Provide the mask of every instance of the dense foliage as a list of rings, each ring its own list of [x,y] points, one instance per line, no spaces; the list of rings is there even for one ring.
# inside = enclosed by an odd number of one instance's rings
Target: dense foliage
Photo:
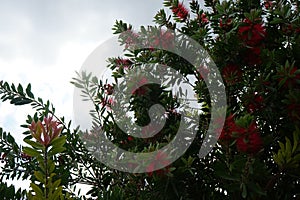
[[[90,185],[89,195],[91,199],[256,199],[300,199],[300,79],[300,29],[299,0],[256,1],[249,0],[237,1],[205,1],[206,10],[201,9],[197,0],[189,1],[189,4],[173,0],[164,0],[164,7],[154,17],[155,26],[142,27],[137,31],[130,25],[118,20],[113,29],[115,34],[119,34],[120,43],[124,45],[125,57],[109,58],[108,66],[113,72],[114,82],[109,83],[103,80],[98,80],[97,76],[82,71],[71,83],[82,90],[83,96],[94,103],[95,109],[91,114],[93,121],[93,129],[87,131],[71,130],[71,123],[55,115],[55,109],[49,101],[45,102],[32,94],[30,84],[25,88],[4,82],[0,82],[0,90],[1,100],[16,105],[30,104],[35,111],[24,124],[27,147],[19,146],[11,135],[0,129],[0,147],[2,166],[0,191],[6,191],[7,198],[18,199],[27,192],[15,191],[13,187],[4,183],[5,178],[30,179],[32,183],[28,197],[41,195],[46,199],[51,199],[48,195],[55,195],[61,199],[65,198],[84,199],[88,197],[75,195],[75,183]],[[180,100],[165,88],[154,84],[147,84],[133,91],[130,101],[130,109],[133,113],[137,124],[143,127],[149,123],[148,109],[157,102],[165,107],[167,119],[164,128],[152,138],[137,138],[127,135],[116,125],[111,107],[114,102],[113,96],[114,88],[127,73],[148,63],[166,65],[170,66],[186,76],[194,76],[196,80],[193,86],[202,110],[198,133],[192,144],[181,158],[172,163],[168,163],[168,155],[158,154],[155,163],[149,163],[147,173],[128,173],[108,168],[92,156],[80,138],[93,138],[100,127],[114,143],[124,149],[134,152],[149,152],[159,149],[171,141],[176,133],[180,122]],[[210,73],[210,68],[201,69],[201,74],[189,63],[179,56],[161,49],[151,48],[131,50],[132,46],[141,41],[143,33],[159,33],[151,38],[153,43],[163,46],[171,45],[174,38],[168,30],[174,30],[195,40],[209,53],[222,75],[226,90],[227,106],[227,114],[224,127],[216,122],[216,129],[221,131],[218,143],[208,155],[200,159],[198,153],[206,133],[211,109],[210,95],[203,76]],[[158,161],[169,165],[163,169],[152,171]],[[141,77],[139,82],[147,82],[146,77]],[[145,134],[152,131],[148,129],[142,129]]]

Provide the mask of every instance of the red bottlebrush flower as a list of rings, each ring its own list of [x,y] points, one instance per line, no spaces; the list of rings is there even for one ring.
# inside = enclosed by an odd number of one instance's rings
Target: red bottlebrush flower
[[[225,141],[226,140],[230,140],[235,137],[236,137],[237,134],[240,134],[244,132],[244,128],[240,127],[235,123],[234,116],[233,114],[230,114],[226,119],[223,127],[219,126],[218,124],[218,120],[216,120],[217,125],[216,123],[215,125],[219,128],[217,129],[222,129],[221,136],[220,134],[219,140]]]
[[[164,168],[156,171],[156,173],[155,171],[156,175],[161,176],[165,176],[169,171],[170,173],[170,167],[168,166]]]
[[[242,73],[243,75],[242,71],[238,66],[233,64],[228,64],[230,65],[225,66],[222,71],[222,75],[225,81],[228,85],[233,85],[241,81]]]
[[[204,23],[208,23],[209,22],[208,18],[207,18],[205,13],[202,13],[201,16],[201,22]]]
[[[173,33],[169,31],[165,31],[167,32],[162,33],[162,46],[164,49],[168,48],[172,47],[170,48],[174,47],[174,38],[175,38]]]
[[[106,107],[107,109],[111,109],[111,106],[115,103],[113,98],[112,97],[105,99],[104,100],[103,98],[100,104],[103,106],[101,107]]]
[[[132,30],[127,30],[129,31],[122,32],[120,35],[120,39],[121,37],[124,41],[125,45],[125,49],[129,49],[128,48],[136,45],[138,41],[138,34],[133,32]]]
[[[226,19],[224,23],[223,19],[221,19],[219,20],[219,24],[220,28],[226,31],[230,30],[232,27],[232,19],[230,18]]]
[[[207,79],[208,75],[209,75],[210,71],[207,67],[208,66],[202,66],[202,65],[197,69],[196,69],[198,76],[199,79],[204,80],[202,79]]]
[[[7,155],[8,154],[4,153],[1,155],[1,159],[5,159]]]
[[[127,140],[130,142],[131,141],[133,141],[133,137],[132,136],[128,136]]]
[[[152,126],[146,126],[142,128],[142,135],[144,136],[148,136],[149,137],[154,134],[157,134],[157,127],[154,125],[150,125]]]
[[[122,58],[118,59],[115,60],[116,66],[118,68],[128,69],[131,64],[132,66],[132,62],[128,59],[120,59]]]
[[[283,24],[281,28],[282,32],[286,35],[288,35],[288,36],[293,34],[294,33],[294,29],[292,25],[293,24]]]
[[[31,156],[27,155],[27,154],[22,152],[21,154],[21,158],[25,160],[30,160],[31,158]]]
[[[241,39],[247,46],[253,47],[259,45],[266,35],[266,31],[264,26],[260,23],[254,23],[248,19],[245,19],[244,21],[245,25],[239,27],[239,28],[238,32]]]
[[[248,112],[252,113],[256,111],[261,109],[263,106],[264,99],[261,95],[255,94],[250,94],[252,95],[247,95],[246,98],[247,98],[246,100],[247,104],[246,105]]]
[[[264,3],[264,5],[266,9],[270,9],[271,8],[273,4],[272,1],[266,0]]]
[[[160,30],[159,36],[155,36],[154,38],[154,42],[153,40],[151,45],[150,43],[151,49],[157,48],[161,48],[166,49],[174,47],[174,34],[170,31],[166,31]]]
[[[104,85],[104,89],[106,93],[106,94],[111,95],[113,92],[113,86],[110,84],[106,84]]]
[[[237,126],[236,125],[234,120],[234,116],[233,114],[229,114],[231,115],[227,117],[225,121],[224,127],[222,129],[221,135],[219,137],[220,140],[228,140],[232,139],[232,132],[235,131]]]
[[[186,20],[187,17],[189,12],[188,11],[182,3],[178,3],[178,5],[177,6],[173,6],[172,11],[176,16],[182,20]]]
[[[7,155],[6,153],[3,153],[0,158],[2,164],[3,163],[5,162],[5,159]]]
[[[136,169],[138,166],[138,164],[137,163],[129,162],[128,162],[127,166],[128,164],[128,168],[130,168],[132,170]]]
[[[297,69],[298,71],[297,67],[292,67],[294,68],[285,68],[284,71],[280,71],[278,74],[278,79],[279,83],[283,81],[285,81],[283,85],[286,88],[293,88],[297,83],[297,79],[299,82],[300,78],[300,73],[296,73]]]
[[[143,77],[142,77],[138,82],[134,83],[133,87],[135,88],[133,90],[132,88],[131,94],[132,94],[136,95],[141,96],[146,94],[147,90],[146,86],[143,86],[148,83],[148,82],[147,78]],[[137,87],[139,88],[136,88]]]
[[[260,136],[255,122],[252,122],[248,128],[249,129],[244,129],[244,131],[242,132],[240,132],[240,136],[236,141],[237,149],[241,152],[249,153],[253,154],[257,153],[261,149],[263,144]]]
[[[148,174],[148,176],[152,176],[153,174],[153,172],[155,168],[155,164],[154,163],[150,163],[147,167],[146,170]]]
[[[139,95],[137,96],[142,96],[146,94],[147,90],[145,89],[147,88],[141,87],[132,92],[132,94]]]
[[[140,85],[144,85],[144,84],[148,83],[148,79],[146,77],[142,77],[139,82]]]
[[[168,158],[167,154],[161,151],[157,151],[159,152],[157,153],[154,160],[147,166],[146,170],[148,174],[148,176],[152,176],[153,175],[153,171],[157,168],[158,168],[165,167],[156,171],[156,174],[161,175],[163,175],[169,172],[169,168],[170,167],[166,166],[171,164]]]

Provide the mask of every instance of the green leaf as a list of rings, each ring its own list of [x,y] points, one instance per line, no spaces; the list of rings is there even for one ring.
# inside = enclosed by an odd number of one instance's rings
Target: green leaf
[[[45,147],[41,144],[36,142],[29,139],[24,139],[24,142],[28,144],[33,147],[40,149],[44,148]]]
[[[284,20],[280,18],[275,18],[269,23],[272,24],[279,24],[284,22]]]
[[[284,152],[285,150],[284,144],[283,143],[279,141],[279,145],[281,150]]]
[[[293,161],[296,162],[300,162],[300,153],[298,154],[293,157]]]
[[[40,171],[36,171],[35,170],[34,175],[38,181],[39,181],[44,184],[45,184],[45,177]]]
[[[19,94],[25,95],[24,94],[23,88],[21,84],[18,84],[17,90]]]
[[[62,195],[62,187],[61,186],[57,188],[51,197],[51,199],[58,199],[58,197]]]
[[[284,163],[285,165],[285,155],[284,155],[282,150],[279,150],[277,154],[276,155],[278,161],[277,165],[278,163],[281,167]]]
[[[28,104],[32,102],[33,101],[27,98],[21,97],[15,97],[17,98],[13,98],[10,102],[11,104],[18,105],[23,105]]]
[[[53,142],[49,143],[54,147],[52,148],[57,148],[61,147],[65,144],[66,140],[66,136],[62,136],[58,137],[51,141]]]
[[[45,173],[46,172],[45,167],[45,166],[44,162],[40,162],[39,165],[40,169]]]
[[[43,197],[43,193],[41,189],[35,184],[34,183],[30,183],[30,185],[33,190],[36,194],[37,197]]]
[[[14,84],[11,85],[11,90],[15,92],[17,92],[16,88]],[[8,87],[7,87],[8,89],[10,88]]]
[[[275,163],[281,167],[282,166],[281,163],[282,163],[281,160],[280,160],[278,155],[276,154],[274,154],[273,159]]]
[[[73,82],[72,80],[71,84],[72,84],[76,87],[80,89],[83,89],[85,87],[80,84],[76,82]]]
[[[55,168],[55,164],[50,160],[49,162],[48,160],[49,173],[52,173],[53,172]]]
[[[26,89],[26,93],[29,97],[34,99],[34,96],[32,92],[31,91],[31,84],[28,84],[27,88]]]
[[[29,147],[23,147],[23,152],[32,157],[41,157],[41,152],[38,151]]]
[[[12,138],[11,134],[8,133],[7,137],[6,138],[7,142],[10,142],[8,143],[13,144],[15,141],[13,137]]]
[[[287,137],[285,137],[286,141],[286,147],[285,154],[287,159],[291,158],[292,154],[292,148],[290,139]]]
[[[294,141],[293,146],[292,153],[295,153],[296,149],[297,150],[299,138],[298,135],[299,130],[300,129],[296,128],[296,131],[293,132],[293,139]]]
[[[53,188],[55,189],[60,185],[61,181],[61,179],[59,179],[55,181],[52,185]]]
[[[54,154],[60,153],[66,150],[66,148],[64,147],[59,147],[57,148],[53,148],[49,151],[48,155],[51,156],[56,155]]]
[[[241,178],[237,175],[230,175],[223,172],[225,171],[217,171],[216,174],[220,177],[227,180],[234,181],[239,181],[240,179]]]

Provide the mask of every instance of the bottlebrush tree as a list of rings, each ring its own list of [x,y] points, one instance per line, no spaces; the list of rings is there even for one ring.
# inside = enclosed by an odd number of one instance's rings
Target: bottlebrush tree
[[[265,1],[250,0],[236,1],[205,1],[206,10],[201,9],[198,1],[183,2],[176,0],[164,0],[164,7],[154,17],[155,26],[143,27],[139,30],[133,30],[132,25],[117,20],[113,30],[118,35],[126,53],[124,57],[110,58],[108,66],[113,72],[114,82],[109,83],[98,79],[85,72],[79,73],[72,83],[83,91],[85,95],[93,101],[95,109],[92,113],[94,129],[89,131],[71,130],[70,124],[55,115],[55,110],[49,102],[44,103],[40,98],[36,99],[30,90],[30,84],[24,91],[22,86],[17,87],[1,81],[0,92],[2,101],[8,100],[15,105],[31,104],[36,110],[34,116],[28,116],[27,124],[24,125],[27,143],[42,146],[45,140],[35,140],[31,124],[39,123],[50,116],[61,123],[60,137],[65,137],[65,143],[49,158],[54,167],[55,180],[61,180],[56,187],[61,188],[61,195],[67,198],[87,198],[83,196],[76,197],[72,186],[76,183],[90,185],[90,198],[99,199],[282,199],[300,199],[300,181],[300,46],[300,29],[299,0]],[[193,87],[202,110],[197,135],[185,154],[174,162],[169,162],[168,155],[161,152],[156,155],[155,162],[148,164],[146,173],[126,173],[108,167],[94,158],[84,145],[80,138],[97,138],[97,128],[101,127],[114,144],[124,149],[134,152],[150,152],[161,148],[172,140],[179,126],[181,113],[177,110],[181,103],[173,94],[157,84],[148,84],[131,91],[130,108],[138,125],[145,126],[150,123],[149,108],[154,104],[161,104],[166,110],[166,123],[162,130],[151,138],[140,138],[129,136],[116,125],[111,108],[115,102],[112,97],[116,86],[127,73],[148,63],[171,66],[183,75],[194,75],[196,81]],[[210,119],[211,102],[204,75],[211,73],[209,68],[202,69],[200,74],[194,67],[179,56],[161,49],[152,48],[140,49],[132,51],[131,47],[143,39],[140,35],[154,31],[159,34],[151,38],[153,44],[157,44],[163,47],[171,45],[174,37],[169,30],[174,30],[195,40],[209,53],[222,76],[226,92],[227,112],[225,123],[218,126],[218,119],[214,120],[216,132],[221,132],[218,142],[209,154],[202,158],[198,156]],[[33,182],[37,182],[34,171],[42,170],[38,167],[39,159],[22,147],[18,146],[11,135],[1,131],[1,158],[4,163],[0,178],[28,178]],[[156,164],[168,165],[164,168],[154,171]],[[143,134],[151,133],[151,127],[141,129]],[[148,82],[144,76],[137,80],[143,83]],[[36,186],[43,191],[46,187],[40,184]],[[1,184],[1,188],[10,188],[6,184]],[[134,161],[128,164],[135,165]],[[16,195],[21,195],[19,190]]]

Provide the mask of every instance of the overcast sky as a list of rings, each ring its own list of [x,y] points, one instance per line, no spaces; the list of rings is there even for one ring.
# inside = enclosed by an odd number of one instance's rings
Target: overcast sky
[[[148,25],[152,23],[153,17],[162,6],[162,0],[129,0],[125,1],[121,0],[117,1],[83,0],[54,0],[50,1],[42,0],[0,0],[0,80],[4,80],[9,82],[27,84],[32,82],[32,89],[35,95],[41,97],[45,100],[49,99],[55,105],[58,116],[64,116],[68,119],[72,119],[73,103],[73,93],[74,89],[70,82],[72,77],[75,77],[75,71],[79,70],[87,57],[92,51],[105,41],[113,36],[112,29],[115,21],[120,19],[126,22],[130,22],[136,29],[141,25]],[[27,114],[33,114],[34,113],[29,106],[21,107],[11,106],[8,102],[4,103],[0,103],[0,126],[11,133],[16,139],[18,143],[22,143],[24,129],[19,126],[25,122]],[[28,181],[22,183],[11,182],[18,186],[22,185],[23,188],[27,188],[29,184]]]
[[[41,0],[10,0],[8,1],[0,0],[0,80],[23,84],[32,83],[32,89],[35,95],[41,97],[46,100],[48,99],[55,104],[57,112],[60,116],[65,116],[70,120],[72,116],[73,86],[69,83],[72,77],[75,77],[75,71],[80,69],[82,64],[91,52],[98,46],[106,40],[113,36],[111,28],[113,27],[115,20],[121,20],[132,23],[136,29],[141,25],[148,25],[152,23],[153,17],[162,6],[162,1],[158,0],[129,0],[125,1],[121,0],[117,1],[84,0],[55,0],[51,1]],[[33,114],[29,107],[17,107],[11,106],[7,103],[0,103],[0,126],[9,131],[15,136],[18,142],[22,142],[21,132],[24,130],[18,126],[26,121],[26,112]]]
[[[75,77],[75,71],[79,71],[87,57],[101,44],[113,36],[112,32],[112,28],[116,20],[121,20],[131,23],[136,30],[142,25],[151,25],[153,17],[162,6],[162,0],[113,0],[111,1],[93,0],[0,0],[0,80],[16,83],[22,83],[24,86],[31,82],[34,94],[46,100],[50,100],[55,105],[58,116],[64,116],[68,119],[72,119],[73,109],[73,86],[70,82],[72,77]],[[29,106],[21,107],[11,106],[8,102],[4,103],[0,103],[0,126],[11,133],[16,139],[18,143],[22,143],[24,129],[19,127],[26,119],[26,115],[34,113]],[[23,188],[28,187],[29,183],[22,184]]]

